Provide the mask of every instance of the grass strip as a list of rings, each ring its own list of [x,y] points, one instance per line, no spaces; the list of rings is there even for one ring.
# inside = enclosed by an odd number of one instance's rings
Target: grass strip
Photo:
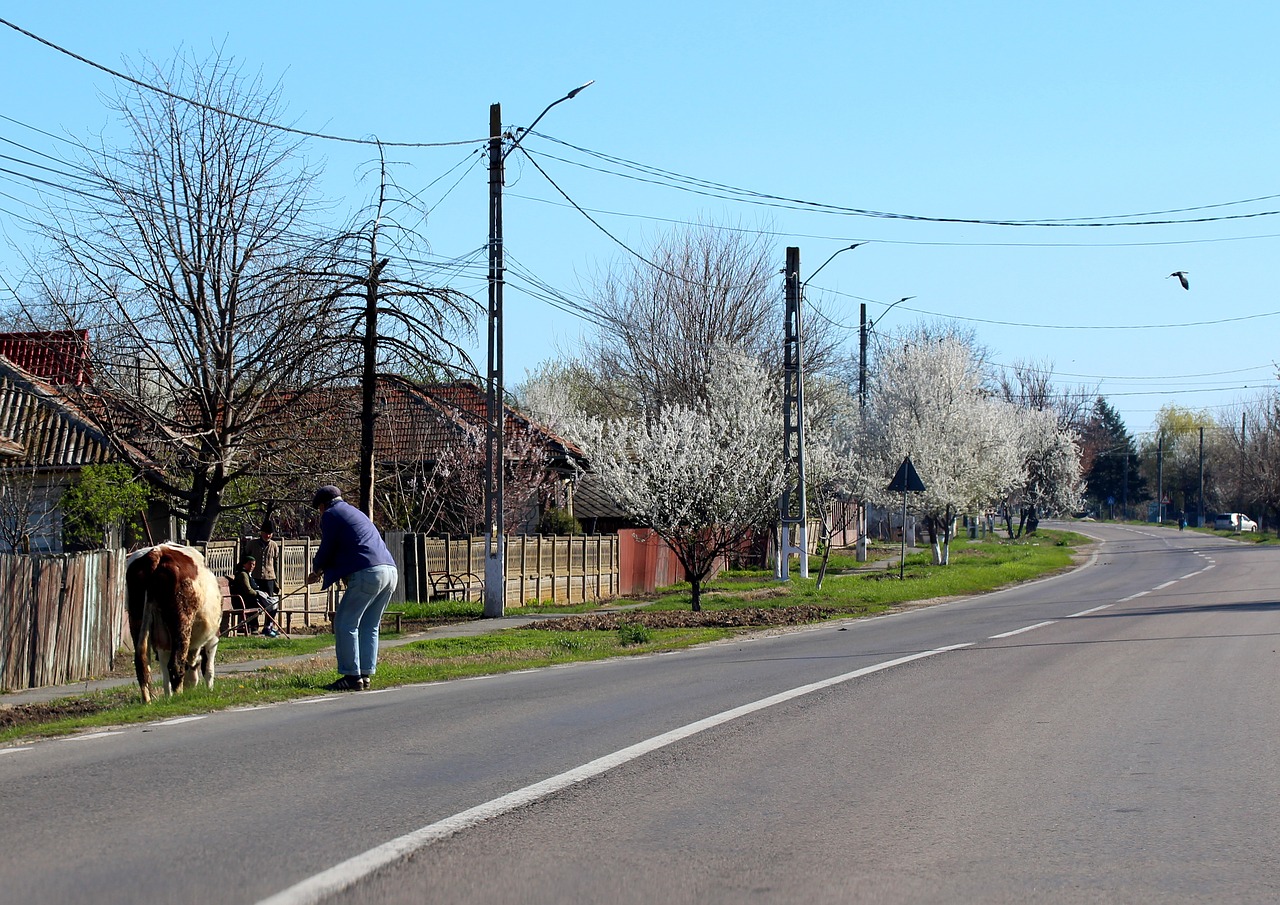
[[[857,562],[849,555],[832,555],[822,589],[816,588],[817,558],[811,560],[813,578],[776,582],[769,571],[734,571],[704,586],[703,610],[716,611],[787,607],[809,620],[874,615],[911,602],[981,593],[1069,568],[1077,548],[1093,543],[1089,538],[1068,532],[1043,531],[1037,536],[1015,540],[954,541],[949,566],[932,566],[930,551],[909,555],[901,582],[897,569]],[[609,600],[610,608],[634,605],[605,629],[562,630],[557,627],[500,630],[463,637],[430,638],[381,650],[376,687],[431,682],[620,656],[677,650],[753,630],[742,626],[681,625],[669,627],[647,625],[643,615],[690,611],[689,585],[668,587],[650,600]],[[334,678],[331,634],[297,635],[292,638],[226,638],[219,646],[219,663],[313,655],[306,659],[245,673],[222,673],[213,687],[141,705],[136,687],[131,686],[64,698],[52,703],[0,709],[0,744],[110,726],[154,722],[235,707],[267,704],[325,693],[322,687]],[[401,606],[409,619],[448,623],[481,618],[480,602],[444,601]],[[597,611],[598,604],[563,607],[542,604],[508,612],[573,614]],[[873,548],[872,559],[893,556],[897,550]]]

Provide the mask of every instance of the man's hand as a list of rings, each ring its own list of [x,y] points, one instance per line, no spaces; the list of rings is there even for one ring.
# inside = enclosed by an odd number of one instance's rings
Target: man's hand
[[[306,576],[306,583],[309,585],[319,582],[323,577],[323,571],[313,571]]]

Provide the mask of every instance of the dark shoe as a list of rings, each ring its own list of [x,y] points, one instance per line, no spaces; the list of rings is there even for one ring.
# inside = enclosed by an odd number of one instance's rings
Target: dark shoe
[[[371,687],[371,676],[367,675],[361,675],[359,679],[362,690],[369,690]]]
[[[363,686],[359,676],[350,676],[344,675],[334,682],[324,686],[324,690],[337,691],[351,691],[362,690]]]

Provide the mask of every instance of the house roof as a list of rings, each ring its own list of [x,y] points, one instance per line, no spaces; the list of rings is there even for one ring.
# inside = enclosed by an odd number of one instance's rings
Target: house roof
[[[593,518],[630,520],[630,514],[620,506],[614,498],[606,492],[598,475],[590,473],[582,475],[574,487],[573,496],[573,515],[580,520]]]
[[[379,381],[376,397],[377,415],[374,439],[374,456],[380,461],[406,462],[428,460],[457,444],[460,436],[470,434],[482,441],[486,423],[486,397],[479,387],[468,382],[416,385],[404,381]],[[527,436],[550,453],[554,464],[582,468],[587,458],[580,448],[507,405],[505,411],[507,437]],[[347,437],[358,436],[361,399],[361,387],[350,386],[333,388],[309,394],[305,404],[318,407],[331,414],[324,431]]]
[[[7,445],[3,451],[10,465],[22,465],[43,469],[60,470],[118,461],[107,438],[53,385],[28,372],[5,357],[0,356],[0,436]]]
[[[56,385],[85,385],[92,377],[89,349],[88,330],[73,330],[0,333],[0,354],[30,374]]]
[[[425,385],[418,390],[448,418],[456,423],[464,423],[473,428],[483,430],[487,419],[487,394],[478,386],[467,381]],[[564,460],[571,460],[581,468],[586,462],[586,455],[580,447],[511,407],[504,405],[505,417],[505,430],[508,436],[527,434]]]

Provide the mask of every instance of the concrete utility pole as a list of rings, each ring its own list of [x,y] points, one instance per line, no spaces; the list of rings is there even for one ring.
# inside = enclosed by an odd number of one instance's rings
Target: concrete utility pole
[[[799,247],[787,247],[784,273],[785,289],[783,416],[784,423],[783,464],[786,482],[780,500],[780,537],[774,578],[784,581],[789,580],[789,560],[792,552],[800,556],[800,576],[808,579],[807,528],[807,504],[804,461],[803,351],[799,272]],[[796,543],[792,544],[791,537],[793,525],[796,533]]]
[[[509,147],[504,150],[500,103],[490,105],[489,128],[489,236],[487,380],[486,387],[486,472],[485,503],[486,519],[484,617],[502,617],[505,613],[505,536],[504,511],[505,413],[503,299],[504,277],[504,255],[502,209],[505,159],[551,108],[573,98],[594,81],[588,81],[547,106],[530,125],[513,138]]]
[[[865,429],[868,333],[866,303],[860,303],[859,362],[858,392],[860,423],[860,427]],[[865,498],[860,498],[857,503],[857,529],[858,535],[856,540],[855,557],[856,562],[866,562],[868,557],[867,528],[867,503]]]
[[[1163,433],[1158,437],[1157,460],[1157,499],[1156,524],[1162,524],[1164,511],[1163,488],[1163,442],[1164,438]]]
[[[1199,481],[1198,494],[1197,527],[1204,527],[1204,426],[1199,427]]]
[[[503,301],[504,267],[502,214],[503,164],[500,103],[490,105],[489,130],[489,232],[488,317],[486,403],[486,469],[485,510],[486,516],[484,617],[502,617],[505,611],[505,566],[504,486],[505,424],[503,360]]]

